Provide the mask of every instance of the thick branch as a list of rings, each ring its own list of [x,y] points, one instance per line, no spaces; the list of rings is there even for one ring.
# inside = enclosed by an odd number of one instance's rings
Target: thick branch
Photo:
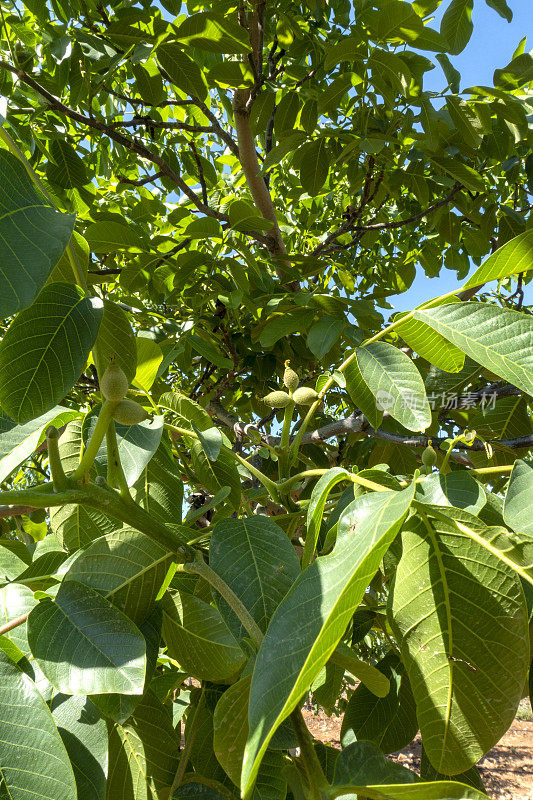
[[[36,507],[27,505],[21,506],[0,506],[0,519],[15,516],[27,515],[36,510]]]
[[[374,437],[397,444],[424,449],[431,440],[436,448],[448,437],[399,434],[372,428],[365,416],[358,411],[355,411],[346,418],[338,420],[303,435],[302,444],[319,443],[335,437],[345,436],[351,433],[356,433]],[[470,408],[475,405],[485,402],[493,396],[502,397],[512,396],[521,394],[520,390],[509,384],[497,387],[490,385],[476,391],[454,398],[453,409]],[[233,415],[216,402],[210,402],[209,409],[222,423],[233,430],[238,437],[254,438],[252,432],[261,433],[256,425],[242,423]],[[529,434],[524,436],[510,439],[495,439],[491,441],[511,449],[517,449],[533,445],[533,435]],[[281,440],[279,436],[272,436],[268,434],[261,434],[261,441],[270,446],[278,446]],[[472,447],[458,444],[459,449],[484,450],[483,442],[476,440]],[[443,409],[447,408],[445,402]]]

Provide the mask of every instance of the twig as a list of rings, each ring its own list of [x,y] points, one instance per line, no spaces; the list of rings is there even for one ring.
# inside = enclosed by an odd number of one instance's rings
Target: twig
[[[325,251],[332,251],[336,249],[342,249],[341,245],[334,244],[337,238],[349,232],[353,232],[364,233],[370,231],[396,229],[408,225],[421,219],[442,207],[450,202],[458,191],[463,188],[461,185],[456,185],[450,193],[444,198],[416,214],[404,219],[377,223],[371,223],[364,225],[353,225],[353,219],[348,220],[335,231],[326,238],[324,242],[317,246],[311,254],[316,255]]]
[[[11,630],[25,623],[28,617],[30,612],[27,613],[14,619],[0,627],[0,635],[3,635],[7,633]]]
[[[203,203],[208,204],[208,196],[204,173],[202,164],[196,147],[194,143],[190,141],[190,147],[197,167],[200,186],[201,186]]]

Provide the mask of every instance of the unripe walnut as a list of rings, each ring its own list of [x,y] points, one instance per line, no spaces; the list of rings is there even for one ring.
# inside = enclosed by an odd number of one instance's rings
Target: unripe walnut
[[[301,405],[311,405],[317,400],[319,396],[315,390],[309,387],[301,387],[296,389],[293,395],[293,399],[296,404]]]
[[[121,400],[117,406],[113,414],[113,419],[120,424],[125,425],[135,425],[147,419],[149,415],[143,407],[133,400],[127,398]]]
[[[437,454],[430,442],[423,452],[421,458],[423,464],[427,467],[431,467],[436,465],[437,461]]]
[[[288,359],[285,363],[285,369],[283,377],[283,382],[286,388],[290,391],[294,391],[298,387],[299,379],[297,373],[289,367],[290,362]]]
[[[106,369],[100,381],[100,388],[105,399],[109,401],[118,401],[125,397],[129,387],[129,383],[125,374],[119,365],[114,364],[110,364]]]
[[[272,408],[285,408],[292,402],[290,397],[287,393],[280,390],[272,392],[263,398],[262,397],[262,402],[268,406]]]

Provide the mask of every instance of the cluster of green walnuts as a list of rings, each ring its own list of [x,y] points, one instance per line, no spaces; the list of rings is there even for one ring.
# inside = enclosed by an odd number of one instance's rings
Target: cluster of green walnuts
[[[119,403],[113,411],[113,419],[120,424],[129,426],[138,424],[147,419],[149,415],[143,407],[133,400],[125,397],[129,388],[129,383],[127,377],[121,367],[115,364],[111,363],[106,369],[100,382],[100,388],[103,396],[107,401]]]
[[[296,372],[290,368],[289,361],[286,361],[283,379],[284,385],[288,391],[278,390],[272,392],[265,396],[262,400],[266,405],[272,408],[285,408],[292,404],[303,406],[309,406],[319,399],[318,393],[313,389],[309,387],[302,387],[298,388],[299,378]]]

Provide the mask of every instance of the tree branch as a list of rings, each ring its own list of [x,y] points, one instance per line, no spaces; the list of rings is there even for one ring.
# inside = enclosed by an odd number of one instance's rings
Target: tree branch
[[[129,138],[118,132],[111,126],[84,115],[67,106],[52,94],[29,75],[22,70],[16,68],[4,61],[0,61],[0,67],[9,71],[17,76],[19,80],[32,88],[48,101],[51,107],[76,122],[105,134],[114,141],[143,158],[157,165],[164,176],[172,180],[196,207],[199,211],[220,221],[229,222],[229,218],[202,202],[196,194],[166,162],[162,157],[150,150],[138,140]],[[264,242],[265,236],[259,240]]]
[[[198,173],[198,177],[202,192],[202,198],[204,203],[208,205],[208,196],[207,189],[205,181],[204,173],[202,164],[198,154],[197,148],[193,142],[191,142],[190,146],[197,168]]]
[[[460,185],[456,185],[450,193],[444,198],[411,217],[400,220],[393,220],[388,222],[372,223],[364,225],[353,225],[353,218],[349,219],[313,250],[312,255],[317,255],[324,252],[330,252],[344,247],[344,245],[333,244],[340,236],[350,232],[362,234],[371,231],[396,229],[413,223],[421,219],[449,203],[453,198],[457,192],[464,188]],[[355,241],[348,244],[349,246],[355,242]]]
[[[133,120],[112,122],[109,127],[113,129],[131,127],[135,128],[143,125],[148,128],[161,129],[171,129],[184,130],[188,132],[199,133],[214,133],[213,128],[208,126],[194,125],[182,122],[172,121],[174,122],[166,122],[150,119],[149,121],[144,119],[140,120],[138,118]]]
[[[332,438],[344,436],[351,433],[356,433],[374,437],[397,444],[412,447],[425,448],[430,440],[437,447],[446,440],[447,436],[437,437],[433,436],[400,434],[373,428],[363,414],[356,410],[346,418],[334,421],[320,428],[304,434],[302,444],[320,443]],[[213,401],[209,405],[209,411],[238,436],[254,439],[251,431],[260,433],[262,442],[270,446],[279,446],[281,437],[261,433],[257,424],[244,424],[217,402]],[[498,387],[489,385],[475,392],[457,396],[454,401],[454,409],[468,408],[483,402],[495,394],[499,397],[513,396],[521,394],[520,390],[509,384]],[[533,433],[512,439],[499,439],[489,440],[494,444],[499,444],[514,450],[533,445]],[[485,447],[481,441],[475,441],[472,447],[458,444],[458,449],[482,451]]]

